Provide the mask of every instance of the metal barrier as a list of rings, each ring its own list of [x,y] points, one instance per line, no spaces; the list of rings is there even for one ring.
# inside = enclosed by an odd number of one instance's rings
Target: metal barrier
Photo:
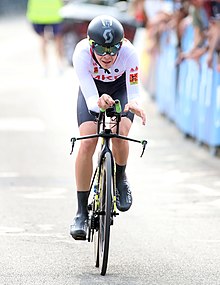
[[[216,152],[215,147],[220,146],[220,73],[214,70],[217,69],[211,69],[207,67],[206,60],[207,55],[204,55],[201,59],[201,76],[199,92],[198,109],[197,123],[198,127],[197,129],[196,138],[199,142],[207,144],[211,147],[211,152]],[[217,63],[217,55],[214,56],[213,63],[214,68]]]
[[[173,121],[175,120],[176,90],[176,73],[177,71],[175,67],[176,54],[177,52],[175,48],[174,48],[176,41],[175,35],[171,32],[164,32],[161,38],[160,55],[157,59],[156,78],[156,99],[160,112],[166,115],[169,119]],[[169,43],[168,45],[165,43]]]
[[[174,31],[167,31],[162,34],[160,41],[160,52],[157,59],[156,66],[156,82],[155,86],[156,94],[156,101],[159,111],[173,121],[184,134],[193,137],[199,143],[203,143],[208,145],[213,155],[220,145],[220,73],[216,70],[217,60],[217,54],[213,60],[213,69],[208,68],[206,61],[207,54],[202,56],[199,63],[193,60],[185,60],[176,66],[177,47],[174,38]],[[185,30],[182,39],[182,47],[185,52],[191,48],[193,41],[194,33],[191,23]]]

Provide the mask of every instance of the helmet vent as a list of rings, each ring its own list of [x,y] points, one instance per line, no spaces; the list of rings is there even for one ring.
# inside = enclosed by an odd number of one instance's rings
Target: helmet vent
[[[112,26],[112,20],[108,19],[103,19],[102,20],[101,19],[103,26],[108,27]]]

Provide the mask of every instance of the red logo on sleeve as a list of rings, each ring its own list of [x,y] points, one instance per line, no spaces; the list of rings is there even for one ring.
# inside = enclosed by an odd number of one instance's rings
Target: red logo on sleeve
[[[130,74],[130,83],[131,85],[138,84],[138,73],[133,73],[135,74]]]
[[[130,69],[130,73],[137,72],[138,70],[138,68],[137,65],[135,69],[133,68]]]

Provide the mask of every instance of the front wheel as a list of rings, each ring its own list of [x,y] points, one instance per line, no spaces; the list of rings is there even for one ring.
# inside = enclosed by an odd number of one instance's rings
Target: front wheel
[[[110,153],[106,152],[103,163],[101,178],[100,205],[99,231],[98,236],[99,241],[98,246],[99,262],[101,276],[106,274],[108,259],[109,250],[110,234],[111,216],[112,204],[112,200],[111,196],[113,185],[112,165],[112,161]]]

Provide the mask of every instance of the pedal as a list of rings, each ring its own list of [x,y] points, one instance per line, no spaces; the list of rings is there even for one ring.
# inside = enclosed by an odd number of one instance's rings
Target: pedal
[[[88,204],[87,208],[89,212],[90,211],[92,210],[92,204]]]
[[[104,211],[99,211],[98,210],[97,215],[105,215],[107,213]]]

